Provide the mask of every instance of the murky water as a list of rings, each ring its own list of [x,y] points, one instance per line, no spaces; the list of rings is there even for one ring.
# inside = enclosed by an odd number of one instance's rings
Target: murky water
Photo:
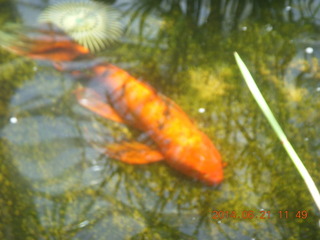
[[[102,118],[83,108],[77,103],[73,92],[79,84],[68,75],[57,71],[48,62],[29,60],[0,49],[0,135],[0,239],[8,240],[29,239],[259,239],[316,239],[320,238],[319,221],[320,214],[303,181],[249,92],[235,63],[233,52],[237,51],[246,63],[278,120],[318,186],[320,182],[320,126],[320,97],[319,52],[320,1],[199,1],[180,0],[128,1],[101,1],[110,3],[121,12],[125,30],[122,39],[98,54],[137,77],[145,81],[180,105],[196,123],[214,142],[227,165],[224,169],[225,179],[219,187],[208,187],[178,173],[163,162],[138,166],[129,165],[110,158],[101,151],[106,143],[142,137],[135,129]],[[10,22],[20,22],[26,25],[36,25],[37,16],[52,2],[39,0],[11,1],[1,1],[0,14],[0,25]]]

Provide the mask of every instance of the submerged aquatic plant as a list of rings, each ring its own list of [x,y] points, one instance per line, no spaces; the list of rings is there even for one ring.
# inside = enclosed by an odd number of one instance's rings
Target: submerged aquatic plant
[[[98,51],[118,39],[123,34],[118,12],[105,4],[87,0],[89,1],[71,2],[61,2],[54,5],[50,6],[40,15],[39,20],[41,22],[46,22],[53,23],[64,31],[80,44],[84,46],[93,52]]]
[[[14,23],[7,23],[3,25],[0,30],[0,47],[1,47],[10,51],[11,48],[13,44],[20,47],[25,45],[27,43],[24,43],[23,39],[21,39],[24,34],[23,29],[20,24]]]
[[[255,82],[246,66],[238,54],[236,52],[234,53],[236,61],[245,80],[254,98],[272,127],[275,132],[282,143],[289,156],[304,180],[319,210],[320,210],[320,194],[312,178],[287,138],[281,127],[275,118],[272,112],[264,98],[261,93]]]

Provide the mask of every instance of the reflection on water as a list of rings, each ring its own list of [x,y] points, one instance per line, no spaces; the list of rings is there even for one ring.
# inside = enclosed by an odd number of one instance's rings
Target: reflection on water
[[[73,93],[78,84],[67,75],[59,73],[48,63],[20,58],[0,49],[0,100],[1,130],[0,185],[0,239],[290,239],[317,239],[319,235],[319,215],[306,187],[246,88],[233,59],[233,51],[238,51],[248,65],[270,105],[316,183],[320,183],[319,160],[320,153],[319,126],[320,89],[318,57],[319,53],[317,31],[319,24],[319,1],[252,1],[123,1],[114,1],[114,5],[124,14],[123,19],[127,27],[127,32],[122,41],[100,54],[137,77],[144,79],[157,89],[176,101],[210,137],[217,146],[227,164],[224,170],[226,176],[224,182],[217,188],[210,188],[183,176],[161,163],[139,166],[128,165],[108,158],[103,152],[104,143],[142,137],[139,132],[125,126],[99,117],[79,106]],[[7,1],[1,11],[0,23],[13,21],[18,18],[28,22],[35,14],[28,13],[40,12],[50,1]],[[211,211],[237,211],[239,218],[212,219]],[[242,211],[254,211],[259,218],[243,219]],[[259,219],[261,209],[272,212],[269,219]],[[306,219],[299,218],[296,213],[305,210],[310,214]],[[289,211],[289,218],[280,218],[279,211]]]

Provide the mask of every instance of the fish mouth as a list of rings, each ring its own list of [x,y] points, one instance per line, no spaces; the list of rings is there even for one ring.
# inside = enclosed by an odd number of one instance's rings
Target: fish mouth
[[[201,181],[202,181],[208,185],[213,186],[221,184],[221,183],[223,180],[223,176],[222,169],[221,171],[217,171],[214,173],[209,173],[202,175]]]

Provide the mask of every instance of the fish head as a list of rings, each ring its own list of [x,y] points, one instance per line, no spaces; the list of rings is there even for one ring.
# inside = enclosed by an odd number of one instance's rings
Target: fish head
[[[179,147],[172,147],[169,153],[170,157],[168,158],[167,162],[173,167],[179,171],[208,185],[212,186],[217,185],[221,183],[223,179],[223,166],[220,154],[211,141],[204,133],[200,133],[200,141],[196,141],[191,144],[180,145]]]
[[[212,143],[208,138],[208,141],[204,141],[200,144],[192,149],[186,157],[186,162],[191,168],[191,174],[194,178],[199,180],[209,185],[217,185],[221,183],[223,179],[223,169],[222,162],[220,154]]]
[[[217,185],[221,183],[223,179],[223,167],[221,157],[219,153],[214,146],[208,148],[208,150],[194,154],[195,155],[191,157],[194,163],[195,178],[207,184],[208,185]]]

